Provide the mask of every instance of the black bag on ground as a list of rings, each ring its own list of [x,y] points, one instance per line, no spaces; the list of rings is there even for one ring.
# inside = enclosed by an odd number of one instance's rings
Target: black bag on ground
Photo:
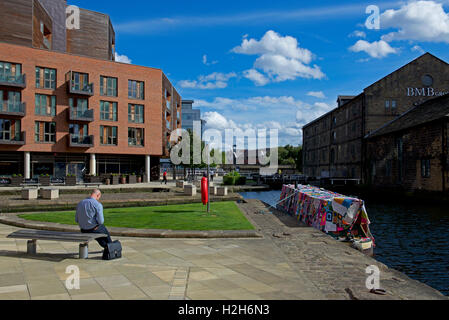
[[[106,248],[104,249],[103,256],[103,260],[110,260],[117,259],[122,257],[122,247],[120,241],[116,240],[111,243],[108,243]]]

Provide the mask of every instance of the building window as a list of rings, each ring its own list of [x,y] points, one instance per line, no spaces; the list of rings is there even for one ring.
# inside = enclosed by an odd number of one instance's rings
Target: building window
[[[387,100],[385,102],[385,108],[386,112],[389,112],[390,110],[390,102],[391,101]]]
[[[101,76],[100,79],[100,95],[104,96],[108,96],[117,97],[117,78]]]
[[[36,67],[36,88],[51,89],[55,90],[56,88],[56,71],[55,69]]]
[[[77,117],[84,117],[86,113],[88,110],[88,101],[87,99],[79,98],[69,98],[69,100],[70,112]]]
[[[1,62],[0,60],[0,79],[7,79],[13,77],[17,77],[21,76],[21,64],[14,64],[6,62]]]
[[[56,123],[54,122],[35,122],[35,140],[36,142],[45,143],[55,143],[56,141]]]
[[[392,160],[386,160],[385,169],[385,176],[387,177],[391,177],[392,175]]]
[[[332,142],[335,143],[337,139],[337,135],[335,131],[333,132],[332,133]]]
[[[142,128],[128,128],[128,142],[129,146],[144,146],[144,129]]]
[[[128,119],[130,123],[144,123],[144,106],[142,105],[129,104],[128,107]]]
[[[56,114],[56,96],[44,95],[40,94],[36,94],[35,97],[35,113],[36,115],[49,116],[55,116]]]
[[[397,105],[396,100],[392,100],[391,103],[391,109],[392,113],[395,113],[397,109]]]
[[[100,126],[100,143],[103,145],[117,145],[117,127],[107,126]]]
[[[2,119],[0,119],[0,140],[4,140],[9,141],[13,140],[16,141],[20,140],[21,132],[21,124],[20,120]]]
[[[128,83],[128,90],[129,92],[128,97],[131,99],[135,99],[144,100],[144,82],[139,81],[129,80]]]
[[[421,174],[423,178],[430,178],[430,159],[425,159],[421,160]]]
[[[85,73],[72,72],[72,90],[79,91],[84,91],[89,85],[89,75]]]
[[[117,121],[117,103],[115,102],[100,101],[100,118],[101,120],[110,121]]]
[[[69,127],[69,134],[70,132],[72,142],[77,143],[82,143],[88,140],[88,135],[89,137],[88,130],[88,126],[87,124],[81,125],[83,124],[70,124]]]

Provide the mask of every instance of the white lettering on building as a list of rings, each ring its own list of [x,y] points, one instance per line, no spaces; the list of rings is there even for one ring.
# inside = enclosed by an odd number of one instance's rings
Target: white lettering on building
[[[426,97],[432,97],[441,96],[449,93],[449,91],[439,90],[437,90],[431,87],[425,88],[418,88],[408,87],[407,90],[407,96],[410,97],[421,97],[419,96]]]

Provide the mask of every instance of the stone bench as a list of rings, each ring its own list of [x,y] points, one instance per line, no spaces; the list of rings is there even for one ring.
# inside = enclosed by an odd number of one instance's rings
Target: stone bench
[[[176,181],[176,187],[179,188],[184,188],[185,184],[186,184],[185,181]]]
[[[192,185],[185,185],[184,187],[184,191],[185,195],[190,196],[195,196],[197,192],[197,190],[196,186]]]
[[[22,199],[27,200],[37,200],[38,198],[38,190],[37,188],[35,189],[23,189],[21,193],[22,197]]]
[[[209,195],[216,195],[217,193],[217,187],[212,185],[210,185],[209,188]]]
[[[59,189],[41,189],[40,191],[42,199],[51,200],[59,199]]]
[[[88,243],[93,240],[100,238],[107,237],[107,235],[103,234],[79,233],[57,232],[51,231],[29,230],[19,230],[7,236],[7,238],[22,239],[29,240],[27,244],[27,253],[31,255],[36,255],[37,247],[37,240],[53,241],[66,242],[75,242],[80,243],[79,248],[79,259],[88,259]]]
[[[226,187],[217,187],[217,195],[220,196],[227,196],[228,194],[228,188]]]

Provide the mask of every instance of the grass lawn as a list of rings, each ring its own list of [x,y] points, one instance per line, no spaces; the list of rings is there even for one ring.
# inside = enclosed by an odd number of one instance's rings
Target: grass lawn
[[[210,204],[211,211],[209,216],[206,211],[206,207],[199,203],[150,207],[122,208],[104,210],[105,224],[108,227],[118,227],[142,229],[160,229],[183,230],[251,230],[255,229],[242,213],[234,202],[215,202]],[[45,222],[49,222],[72,225],[76,225],[75,218],[75,211],[54,212],[31,214],[23,214],[18,216],[27,220]]]

